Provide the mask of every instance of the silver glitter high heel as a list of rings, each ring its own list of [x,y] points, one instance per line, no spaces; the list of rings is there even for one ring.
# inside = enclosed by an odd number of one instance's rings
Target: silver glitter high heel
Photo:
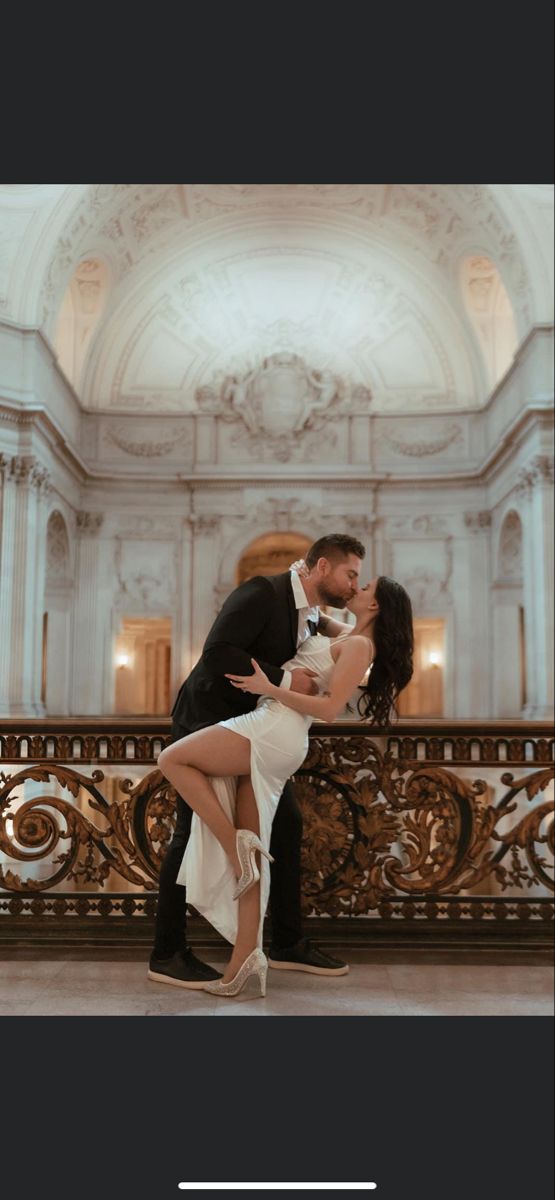
[[[233,979],[226,984],[221,980],[207,981],[202,989],[218,996],[233,997],[243,991],[253,998],[266,996],[267,959],[261,948],[255,948],[243,963]]]
[[[232,898],[236,900],[260,880],[260,875],[255,856],[257,850],[270,862],[274,862],[273,858],[261,843],[259,838],[253,831],[246,829],[239,829],[236,833],[236,847],[242,873],[237,881],[237,885]]]

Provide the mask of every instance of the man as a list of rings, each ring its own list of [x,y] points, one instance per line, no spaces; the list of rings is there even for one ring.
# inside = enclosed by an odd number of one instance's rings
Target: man
[[[361,543],[348,535],[332,534],[313,543],[305,558],[307,571],[302,580],[295,570],[271,577],[256,577],[239,586],[227,598],[208,635],[200,659],[180,689],[172,711],[172,742],[196,730],[254,709],[258,697],[231,687],[224,673],[249,674],[253,656],[274,684],[309,696],[317,690],[311,672],[303,670],[283,671],[280,664],[290,659],[305,638],[324,628],[333,634],[332,623],[318,611],[320,603],[342,608],[358,589],[361,562],[366,552]],[[300,970],[323,975],[346,975],[349,966],[327,954],[302,935],[301,908],[301,857],[302,817],[291,782],[286,783],[274,818],[270,850],[275,860],[271,870],[270,907],[272,935],[268,964],[277,969]],[[184,797],[177,796],[177,826],[161,866],[154,950],[150,958],[148,977],[156,981],[200,990],[205,981],[221,978],[219,973],[196,957],[186,945],[186,889],[175,882],[190,834],[192,813]]]

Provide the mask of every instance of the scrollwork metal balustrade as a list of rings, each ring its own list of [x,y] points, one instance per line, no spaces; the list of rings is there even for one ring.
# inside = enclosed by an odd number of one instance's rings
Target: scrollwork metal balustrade
[[[360,724],[313,725],[309,753],[294,782],[303,810],[303,907],[310,927],[331,942],[374,943],[419,941],[485,945],[501,941],[523,946],[547,944],[553,913],[553,737],[550,725],[540,722],[400,722],[390,730],[371,731]],[[158,752],[169,740],[168,723],[160,719],[88,720],[75,718],[56,722],[4,720],[0,734],[0,938],[3,942],[151,941],[159,867],[173,831],[174,793],[155,766]],[[198,916],[192,923],[192,940],[200,944],[219,939]]]

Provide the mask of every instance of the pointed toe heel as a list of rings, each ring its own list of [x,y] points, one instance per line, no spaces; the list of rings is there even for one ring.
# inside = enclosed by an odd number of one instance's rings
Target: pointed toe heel
[[[256,851],[258,851],[271,863],[274,859],[265,848],[256,834],[250,830],[238,829],[236,835],[236,842],[237,852],[241,868],[241,875],[237,881],[237,884],[232,898],[236,900],[260,880],[260,873],[256,861]]]
[[[226,984],[220,980],[207,982],[204,986],[204,990],[214,995],[232,998],[242,992],[246,996],[253,998],[263,998],[266,994],[266,985],[268,965],[266,955],[257,947],[245,960],[234,978]]]

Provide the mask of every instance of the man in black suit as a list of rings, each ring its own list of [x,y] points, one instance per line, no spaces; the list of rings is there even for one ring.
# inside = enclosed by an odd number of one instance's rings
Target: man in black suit
[[[180,689],[172,711],[172,742],[196,730],[254,709],[258,697],[231,687],[224,673],[251,674],[253,656],[273,683],[306,695],[317,691],[311,673],[300,669],[284,672],[280,664],[292,658],[304,638],[325,628],[332,635],[329,618],[319,615],[319,603],[342,608],[357,590],[364,546],[351,536],[338,534],[319,539],[308,551],[305,560],[309,572],[301,579],[294,570],[271,577],[257,576],[236,588],[225,602],[208,635],[200,659]],[[302,817],[291,782],[286,783],[274,817],[270,850],[275,860],[271,870],[270,906],[272,933],[269,960],[271,967],[302,970],[321,975],[347,974],[347,965],[325,953],[301,934],[301,855]],[[196,957],[186,945],[186,889],[175,882],[190,834],[192,811],[184,798],[177,796],[177,826],[161,866],[154,950],[150,958],[148,978],[188,988],[201,988],[206,980],[221,978],[219,973]]]

